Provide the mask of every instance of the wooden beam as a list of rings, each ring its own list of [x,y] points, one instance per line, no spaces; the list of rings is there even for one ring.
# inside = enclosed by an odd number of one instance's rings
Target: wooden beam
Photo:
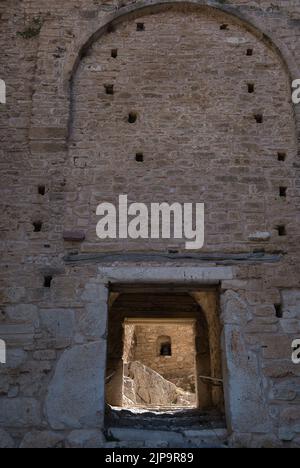
[[[144,262],[150,262],[165,263],[166,261],[171,262],[188,262],[193,263],[208,262],[217,265],[253,264],[268,263],[275,263],[280,262],[284,254],[281,252],[267,253],[263,252],[235,253],[177,253],[159,253],[105,253],[83,254],[69,254],[64,258],[65,264],[96,263],[101,264],[117,262],[135,263]]]

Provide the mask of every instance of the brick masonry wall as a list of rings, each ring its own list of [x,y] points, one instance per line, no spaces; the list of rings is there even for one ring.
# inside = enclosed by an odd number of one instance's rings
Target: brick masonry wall
[[[241,252],[264,248],[268,252],[280,250],[286,253],[278,264],[234,265],[234,280],[223,282],[221,302],[225,359],[229,374],[235,373],[239,382],[227,392],[232,445],[255,446],[300,446],[299,367],[291,364],[291,341],[299,335],[299,107],[291,107],[289,79],[300,78],[299,47],[300,4],[292,0],[215,2],[217,7],[228,9],[245,20],[236,20],[222,13],[180,7],[152,15],[140,14],[147,30],[136,33],[134,16],[120,24],[115,31],[99,39],[73,72],[80,48],[103,25],[120,13],[130,3],[71,0],[67,2],[23,1],[11,0],[0,5],[1,35],[0,78],[7,82],[7,105],[0,108],[1,156],[1,238],[0,337],[8,343],[8,365],[0,367],[0,446],[87,445],[88,431],[93,430],[98,443],[104,444],[98,416],[85,397],[87,391],[98,393],[90,374],[104,374],[107,318],[99,315],[97,278],[98,268],[94,263],[75,266],[66,265],[63,258],[69,251],[92,252],[117,250],[167,251],[171,243],[98,243],[95,238],[95,206],[102,201],[113,201],[120,192],[126,192],[136,201],[175,201],[205,201],[207,205],[207,226],[205,251]],[[278,53],[248,29],[248,20],[270,37],[286,60],[287,68],[282,64]],[[80,245],[62,241],[65,229],[82,229],[86,234],[86,241]],[[264,244],[249,240],[249,235],[267,229],[272,238]],[[130,128],[124,119],[133,105],[139,116],[138,125]],[[105,95],[103,85],[115,83],[116,93],[113,97]],[[109,58],[111,47],[117,47],[122,54],[116,63]],[[137,151],[144,151],[146,163],[139,165],[133,159]],[[59,399],[59,384],[66,373],[65,395]],[[278,237],[275,227],[286,224],[287,236]],[[262,113],[265,121],[259,126],[252,117],[254,113]],[[278,190],[281,185],[288,188],[286,200],[280,199]],[[282,305],[283,318],[276,317],[274,304]],[[44,276],[54,277],[50,288],[44,288]],[[285,163],[277,161],[278,151],[288,154]],[[247,82],[255,83],[255,94],[247,93]],[[249,45],[255,52],[251,59],[244,54]],[[33,222],[42,224],[41,232],[34,232]],[[70,108],[70,77],[73,81],[72,104]],[[44,185],[45,195],[38,194],[38,186]],[[153,55],[159,44],[164,54]],[[228,30],[220,30],[220,24],[228,24]]]
[[[195,391],[195,372],[196,368],[195,357],[195,331],[193,325],[173,325],[140,325],[135,328],[136,340],[136,345],[134,355],[134,359],[151,368],[170,381],[180,386],[187,391]],[[171,338],[172,356],[159,356],[159,338],[163,336]]]
[[[295,198],[300,195],[295,182],[294,162],[297,152],[295,137],[295,124],[289,97],[290,85],[279,58],[260,41],[234,23],[228,24],[226,30],[219,29],[224,23],[224,15],[203,13],[194,8],[177,9],[131,20],[116,27],[116,31],[102,38],[82,61],[74,80],[73,95],[73,115],[69,161],[73,177],[68,187],[75,201],[69,204],[65,221],[69,227],[85,228],[87,238],[82,251],[99,250],[95,229],[97,223],[96,206],[104,200],[116,204],[119,194],[129,194],[129,202],[206,202],[205,251],[247,251],[255,246],[248,238],[257,231],[270,232],[272,238],[268,245],[269,250],[285,248],[286,239],[279,238],[276,226],[285,225],[292,239],[296,233]],[[167,242],[140,241],[114,242],[114,248],[135,250],[150,249],[165,250]],[[129,112],[137,112],[137,123],[128,124]],[[282,199],[279,194],[280,186],[288,188],[287,199]],[[288,154],[284,165],[278,161],[278,151]],[[106,95],[105,85],[114,85],[114,95]],[[182,241],[170,241],[169,245],[183,249]],[[144,163],[135,162],[136,153],[144,154]],[[263,114],[264,124],[258,124],[255,119],[256,114]],[[247,84],[254,84],[256,92],[249,94]],[[144,24],[145,31],[137,31],[136,22]],[[111,58],[112,49],[118,49],[118,59]],[[253,57],[248,57],[246,51],[253,48]]]

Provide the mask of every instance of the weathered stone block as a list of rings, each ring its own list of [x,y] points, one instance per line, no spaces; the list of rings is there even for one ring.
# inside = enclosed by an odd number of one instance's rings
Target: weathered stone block
[[[280,323],[281,326],[284,333],[292,335],[294,334],[295,337],[300,336],[300,318],[298,319],[282,319]]]
[[[32,427],[39,426],[41,422],[41,410],[39,402],[34,399],[30,398],[17,398],[13,399],[5,398],[0,398],[0,425],[13,428]]]
[[[90,448],[88,449],[102,448],[105,446],[106,440],[103,434],[100,430],[77,430],[70,433],[67,439],[67,445],[71,448]]]
[[[40,361],[48,361],[55,360],[56,358],[56,351],[54,350],[40,350],[33,353],[33,359]]]
[[[132,441],[137,442],[142,441],[162,442],[160,441],[169,442],[175,444],[180,443],[184,443],[185,440],[182,434],[170,431],[144,430],[125,428],[109,428],[109,435],[115,439],[119,441],[124,441],[128,442]]]
[[[53,337],[57,339],[70,339],[73,337],[75,326],[75,315],[73,310],[67,309],[45,309],[40,312],[41,329],[46,331],[46,333]]]
[[[108,299],[108,290],[106,286],[105,285],[92,282],[85,284],[85,288],[81,296],[82,301],[90,303],[99,304],[107,303]]]
[[[20,304],[18,305],[10,306],[6,308],[7,319],[13,322],[24,323],[32,323],[36,326],[38,326],[38,310],[37,306],[33,305]]]
[[[275,400],[284,401],[292,401],[296,400],[298,394],[300,397],[300,382],[299,385],[296,379],[287,379],[284,381],[274,383],[273,387],[270,393],[270,398]]]
[[[77,317],[78,325],[77,324],[78,331],[88,338],[101,339],[106,332],[107,324],[107,315],[104,316],[102,309],[97,305],[91,304],[87,304],[84,310],[77,313]]]
[[[8,348],[7,353],[7,363],[5,366],[6,369],[16,369],[22,366],[27,359],[28,354],[22,349],[18,349]]]
[[[300,366],[293,364],[291,360],[280,360],[276,359],[275,361],[269,360],[263,363],[263,371],[266,376],[274,378],[282,378],[291,377],[295,376],[300,377]]]
[[[298,406],[290,406],[289,408],[283,409],[280,416],[280,420],[283,426],[289,427],[291,431],[293,431],[297,433],[300,433],[300,407]]]
[[[278,325],[279,319],[275,316],[273,317],[271,316],[267,317],[255,317],[245,328],[245,332],[250,334],[269,333],[276,334],[279,328]]]
[[[257,242],[265,242],[269,241],[271,237],[271,233],[269,232],[261,232],[257,231],[257,232],[250,234],[248,238],[249,238],[250,241]]]
[[[243,300],[239,294],[233,291],[226,291],[221,297],[222,320],[225,324],[229,324],[246,325],[252,318],[251,310],[248,306],[245,300]]]
[[[10,449],[15,448],[15,444],[12,438],[7,432],[2,429],[0,429],[0,449]]]
[[[276,318],[275,307],[272,305],[264,305],[260,306],[257,306],[253,308],[253,312],[256,316],[261,317],[265,317]],[[278,320],[276,320],[272,323],[274,323]]]
[[[64,444],[65,435],[57,433],[46,431],[34,431],[25,435],[20,446],[21,449],[33,449],[40,448],[38,449],[57,448],[63,448]]]
[[[261,346],[263,350],[263,357],[267,359],[287,359],[291,360],[291,345],[292,341],[288,336],[282,335],[277,335],[275,336],[271,334],[269,335],[262,335],[261,340]]]
[[[55,374],[49,386],[46,402],[45,410],[51,427],[56,430],[65,429],[79,429],[93,427],[97,427],[101,428],[103,423],[104,399],[104,380],[106,357],[106,345],[104,341],[103,341],[75,347],[64,352],[57,365]]]
[[[247,349],[243,335],[237,326],[226,325],[224,330],[225,350],[224,360],[226,358],[227,374],[225,377],[225,389],[228,401],[227,402],[231,429],[235,432],[249,433],[254,432],[267,433],[272,431],[272,424],[269,417],[267,401],[260,382],[258,361],[256,355]]]

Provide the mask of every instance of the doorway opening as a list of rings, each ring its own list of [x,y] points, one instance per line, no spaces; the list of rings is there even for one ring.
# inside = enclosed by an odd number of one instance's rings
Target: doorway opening
[[[196,323],[195,319],[149,318],[126,318],[123,325],[124,331],[123,376],[123,397],[122,406],[128,408],[154,408],[158,410],[178,408],[197,408],[196,381]]]
[[[218,304],[218,289],[214,287],[184,287],[168,285],[115,285],[111,287],[109,305],[108,346],[106,384],[106,399],[108,424],[113,420],[123,425],[137,423],[147,419],[146,415],[151,415],[151,423],[154,417],[170,416],[186,420],[189,426],[207,421],[210,428],[212,422],[221,422],[224,427],[224,402],[220,339],[221,331]]]

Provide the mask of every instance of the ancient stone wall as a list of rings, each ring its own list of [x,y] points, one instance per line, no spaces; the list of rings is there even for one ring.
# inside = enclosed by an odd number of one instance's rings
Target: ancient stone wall
[[[193,325],[167,324],[169,325],[161,324],[156,325],[147,324],[143,325],[141,324],[136,326],[135,330],[136,336],[136,343],[133,360],[138,361],[157,372],[165,378],[186,391],[195,391],[195,380],[196,364],[195,359],[196,355],[195,340],[195,330]],[[160,337],[169,337],[171,344],[171,356],[164,356],[160,355]]]
[[[293,0],[260,0],[196,1],[175,7],[147,6],[147,2],[121,2],[11,0],[0,4],[0,78],[7,83],[7,104],[0,107],[1,233],[0,339],[7,341],[7,365],[0,365],[0,446],[104,446],[104,388],[107,340],[107,289],[114,277],[102,275],[104,267],[138,269],[139,279],[129,272],[128,281],[144,281],[159,270],[196,268],[200,275],[179,275],[182,281],[215,282],[220,288],[224,378],[227,424],[233,446],[300,446],[299,367],[291,362],[291,342],[300,335],[299,206],[299,106],[291,105],[291,79],[300,78],[299,46],[300,4]],[[177,242],[99,242],[95,235],[97,202],[114,201],[124,191],[132,201],[206,202],[207,228],[203,253],[220,253],[220,259],[170,256],[148,260],[117,256],[98,260],[74,255],[70,262],[65,255],[137,251],[143,253],[183,251],[184,246]],[[128,112],[137,112],[137,124],[128,124]],[[105,86],[114,84],[114,95],[106,94]],[[160,278],[172,283],[175,273]],[[144,23],[145,30],[137,31],[136,22]],[[137,153],[143,153],[144,163],[136,160]],[[118,49],[118,58],[111,57],[112,49]],[[249,258],[232,256],[240,253],[249,254]],[[116,20],[114,27],[106,26]]]

